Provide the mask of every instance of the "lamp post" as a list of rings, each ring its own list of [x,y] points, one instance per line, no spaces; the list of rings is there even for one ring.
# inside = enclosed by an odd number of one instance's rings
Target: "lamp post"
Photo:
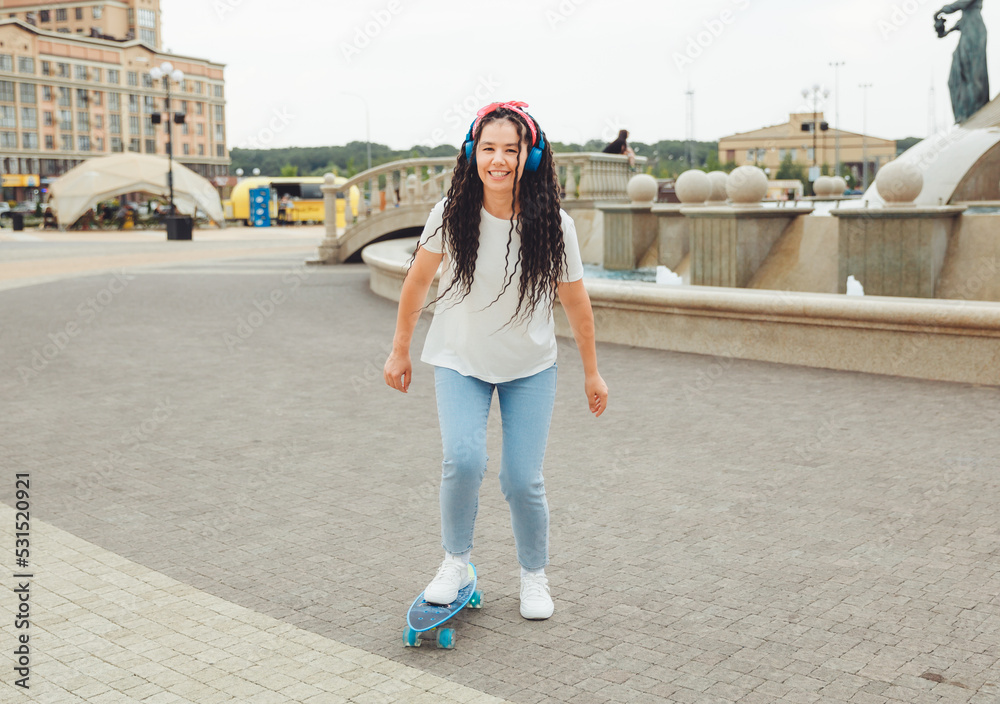
[[[828,98],[830,91],[821,87],[817,84],[811,88],[803,89],[802,94],[804,99],[812,102],[814,119],[812,124],[813,142],[813,167],[818,167],[818,155],[817,144],[819,127],[818,120],[818,105],[820,101]]]
[[[863,185],[862,191],[867,191],[869,184],[869,171],[867,147],[867,97],[868,89],[872,87],[872,83],[863,83],[858,85],[863,91]]]
[[[369,171],[372,167],[370,128],[370,113],[368,101],[361,95],[353,93],[343,92],[342,95],[344,95],[359,98],[363,103],[365,108],[366,128],[367,161],[367,168]]]
[[[834,176],[840,176],[841,166],[840,137],[839,89],[839,69],[846,63],[843,61],[830,62],[829,65],[835,69],[835,119],[836,123],[835,130],[835,159],[836,163]]]
[[[172,122],[176,119],[179,123],[183,123],[183,115],[179,112],[176,118],[171,114],[170,99],[170,84],[171,80],[179,84],[184,80],[184,73],[179,69],[175,69],[170,62],[163,62],[160,66],[152,68],[149,73],[150,77],[155,81],[162,79],[166,93],[165,102],[165,117],[168,140],[167,148],[168,160],[168,182],[170,205],[170,217],[173,218],[176,214],[174,200],[174,188],[172,164]]]

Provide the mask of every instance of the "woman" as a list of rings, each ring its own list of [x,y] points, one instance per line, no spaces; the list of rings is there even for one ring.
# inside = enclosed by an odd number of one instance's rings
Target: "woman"
[[[627,155],[630,167],[635,167],[635,154],[631,147],[628,145],[627,141],[629,134],[627,130],[620,130],[617,138],[603,149],[603,153]]]
[[[448,196],[432,209],[401,291],[393,349],[383,369],[387,385],[406,394],[413,377],[409,351],[412,334],[437,269],[444,259],[434,317],[420,359],[434,365],[436,394],[444,454],[440,499],[444,561],[424,593],[430,603],[450,604],[467,583],[480,484],[486,471],[486,426],[493,392],[497,393],[502,417],[503,447],[499,480],[509,508],[521,571],[520,612],[527,619],[548,619],[554,609],[544,569],[548,562],[548,508],[541,471],[556,387],[556,345],[552,308],[557,294],[573,330],[585,371],[585,392],[591,412],[600,417],[607,405],[608,388],[598,372],[592,308],[582,282],[583,268],[573,220],[559,207],[559,185],[550,148],[538,124],[524,110],[523,101],[484,106],[470,128],[458,158]]]
[[[987,31],[982,16],[982,0],[960,0],[942,7],[935,15],[939,38],[957,30],[962,33],[954,54],[948,83],[956,122],[962,124],[990,101],[990,95],[986,49],[987,43]],[[950,30],[944,31],[945,22],[943,15],[958,12],[962,12],[962,18]]]

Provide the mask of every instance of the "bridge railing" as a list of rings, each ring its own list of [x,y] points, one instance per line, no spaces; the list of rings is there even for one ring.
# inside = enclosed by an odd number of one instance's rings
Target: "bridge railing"
[[[381,235],[373,220],[398,211],[397,208],[418,209],[429,211],[433,204],[441,200],[449,192],[456,157],[429,157],[408,159],[392,162],[361,172],[342,184],[334,184],[330,175],[322,187],[324,195],[326,216],[326,236],[320,251],[320,259],[339,258],[340,243],[348,239],[354,229],[366,226],[372,230],[372,239]],[[567,206],[576,201],[581,207],[592,202],[627,202],[626,186],[634,172],[625,156],[589,152],[585,153],[559,153],[554,155],[556,169],[563,192],[562,200]],[[338,231],[336,213],[337,199],[345,199],[345,228]],[[351,207],[350,193],[355,187],[361,192],[356,209]],[[636,157],[636,168],[640,169],[646,162],[645,157]]]

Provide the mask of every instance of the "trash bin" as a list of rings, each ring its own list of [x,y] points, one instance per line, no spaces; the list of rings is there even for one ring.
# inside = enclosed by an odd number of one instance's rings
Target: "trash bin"
[[[19,212],[13,212],[10,214],[12,225],[12,229],[15,231],[24,231],[24,214]]]
[[[189,216],[170,216],[166,217],[167,240],[191,240],[193,229],[193,219]]]

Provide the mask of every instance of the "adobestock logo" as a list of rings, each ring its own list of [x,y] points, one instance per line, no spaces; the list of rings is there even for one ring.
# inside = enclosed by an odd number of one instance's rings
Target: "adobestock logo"
[[[725,33],[727,27],[733,24],[736,20],[736,13],[730,9],[725,9],[720,12],[717,18],[704,21],[704,29],[696,34],[689,36],[683,52],[675,51],[672,55],[676,68],[680,71],[688,68]],[[750,0],[732,0],[738,10],[747,10],[750,6]]]
[[[376,10],[371,12],[372,19],[364,24],[356,27],[350,42],[342,42],[340,48],[344,59],[350,64],[372,43],[402,10],[402,6],[399,0],[390,0],[384,10]]]

